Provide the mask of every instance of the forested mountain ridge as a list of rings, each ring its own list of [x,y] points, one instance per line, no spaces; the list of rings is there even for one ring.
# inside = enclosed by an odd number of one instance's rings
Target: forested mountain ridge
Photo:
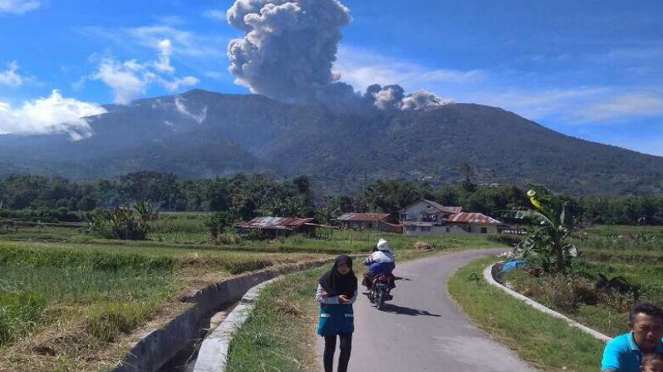
[[[71,141],[67,134],[44,136],[0,136],[0,174],[29,173],[60,175],[74,179],[108,178],[140,170],[171,172],[185,178],[224,176],[241,172],[264,173],[287,176],[305,173],[328,191],[346,191],[366,184],[372,179],[397,178],[427,180],[434,184],[458,180],[464,176],[459,170],[460,164],[469,164],[473,170],[472,178],[481,183],[510,183],[523,184],[530,181],[546,184],[556,190],[576,194],[646,194],[663,192],[663,158],[573,138],[553,131],[513,113],[497,108],[473,104],[450,104],[424,110],[392,111],[367,110],[360,112],[336,113],[317,105],[295,105],[278,102],[259,95],[232,95],[194,90],[180,95],[138,100],[127,106],[107,105],[107,113],[89,119],[93,136],[79,141]]]

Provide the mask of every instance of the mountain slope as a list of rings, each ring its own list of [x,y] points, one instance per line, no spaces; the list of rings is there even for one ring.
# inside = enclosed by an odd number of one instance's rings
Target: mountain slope
[[[563,135],[502,109],[472,104],[452,104],[433,109],[389,112],[333,113],[321,106],[284,104],[256,95],[229,95],[195,90],[181,95],[140,100],[128,106],[107,106],[108,113],[90,119],[93,137],[72,143],[66,135],[21,137],[0,135],[0,173],[34,171],[78,178],[109,177],[132,171],[151,170],[174,173],[187,178],[220,176],[240,172],[266,172],[289,176],[307,172],[328,190],[354,188],[374,178],[393,178],[424,179],[433,182],[457,181],[461,176],[458,170],[460,164],[467,163],[473,167],[480,183],[541,182],[561,191],[576,193],[655,193],[663,191],[663,158],[581,140]]]

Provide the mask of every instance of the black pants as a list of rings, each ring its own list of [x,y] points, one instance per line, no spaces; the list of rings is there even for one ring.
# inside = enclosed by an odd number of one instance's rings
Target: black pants
[[[340,339],[340,354],[338,372],[346,372],[351,353],[352,343],[352,333],[337,334]],[[325,372],[333,372],[334,356],[336,345],[336,335],[325,337],[325,347],[323,361]]]

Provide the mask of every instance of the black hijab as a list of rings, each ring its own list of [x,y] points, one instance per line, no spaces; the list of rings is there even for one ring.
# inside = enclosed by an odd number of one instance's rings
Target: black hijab
[[[355,274],[352,270],[352,258],[346,255],[340,255],[336,260],[331,270],[327,272],[319,279],[319,283],[326,292],[331,296],[337,296],[344,295],[352,298],[357,290],[357,278]],[[342,275],[337,268],[345,264],[348,265],[351,270],[346,275]]]

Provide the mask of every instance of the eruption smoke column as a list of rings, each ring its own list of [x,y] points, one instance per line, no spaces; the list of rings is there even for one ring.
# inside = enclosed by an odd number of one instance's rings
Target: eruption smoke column
[[[235,76],[238,83],[248,86],[252,92],[265,95],[272,98],[293,102],[306,102],[314,100],[323,100],[326,95],[336,96],[354,93],[351,87],[342,83],[334,83],[341,77],[332,71],[332,66],[336,58],[338,42],[341,38],[340,28],[348,24],[351,20],[348,9],[336,0],[237,0],[227,13],[228,23],[247,33],[243,38],[232,40],[227,48],[231,64],[229,70]]]
[[[403,99],[401,109],[406,110],[415,109],[413,110],[429,107],[439,106],[451,103],[453,102],[450,100],[441,98],[433,93],[425,90],[417,90]]]
[[[320,102],[333,109],[345,111],[375,107],[381,110],[416,110],[450,103],[432,93],[420,90],[406,97],[400,85],[371,85],[363,97],[355,93],[351,85],[338,81],[341,75],[334,72],[333,67],[341,38],[341,28],[349,24],[351,19],[349,10],[338,0],[236,0],[227,13],[228,23],[245,33],[244,38],[231,40],[227,52],[230,62],[229,70],[236,78],[236,83],[248,86],[252,92],[278,100],[294,103]]]

